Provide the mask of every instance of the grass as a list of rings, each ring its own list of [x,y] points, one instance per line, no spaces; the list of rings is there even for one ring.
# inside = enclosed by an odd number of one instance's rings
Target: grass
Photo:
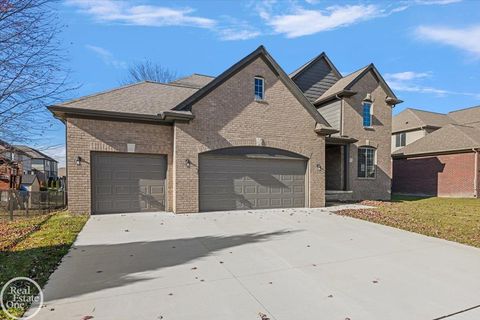
[[[480,247],[480,199],[434,198],[424,198],[400,196],[394,196],[391,202],[383,202],[378,203],[379,206],[373,209],[347,210],[342,210],[337,214],[353,217],[410,231],[426,235],[445,239],[473,246]]]
[[[0,243],[0,289],[8,281],[12,278],[21,276],[28,277],[34,280],[42,287],[45,285],[51,273],[56,269],[62,258],[68,251],[86,222],[88,218],[87,216],[72,215],[65,211],[60,212],[40,217],[35,217],[7,223],[0,223],[0,236],[2,240]],[[0,310],[0,319],[10,319]],[[25,310],[15,310],[15,314],[21,314]]]

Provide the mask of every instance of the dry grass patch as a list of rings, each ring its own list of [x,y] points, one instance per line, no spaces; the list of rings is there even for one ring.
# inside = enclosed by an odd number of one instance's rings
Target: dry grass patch
[[[391,202],[366,202],[363,204],[378,206],[373,209],[350,209],[337,212],[337,214],[361,219],[398,228],[426,235],[445,239],[478,247],[480,247],[480,199],[429,198],[404,197],[394,196]]]

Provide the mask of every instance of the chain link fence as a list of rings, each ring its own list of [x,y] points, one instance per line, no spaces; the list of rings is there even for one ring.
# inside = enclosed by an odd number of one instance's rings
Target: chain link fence
[[[51,190],[47,191],[31,191],[9,190],[0,190],[0,217],[4,219],[14,220],[16,218],[45,214],[65,208],[67,203],[67,193],[63,191],[55,191]]]

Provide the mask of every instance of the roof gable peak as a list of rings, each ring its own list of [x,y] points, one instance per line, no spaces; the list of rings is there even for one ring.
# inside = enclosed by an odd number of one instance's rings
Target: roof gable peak
[[[321,125],[326,131],[335,131],[308,100],[303,94],[293,81],[278,64],[268,52],[264,46],[260,45],[259,47],[239,61],[234,64],[206,85],[172,109],[173,110],[188,110],[195,103],[219,86],[256,59],[260,57],[266,64],[278,77],[309,113],[315,121]]]
[[[342,78],[341,74],[333,63],[324,51],[321,52],[321,53],[291,73],[289,74],[290,78],[294,79],[298,77],[298,76],[302,74],[312,66],[321,60],[324,60],[329,67],[332,71],[338,78]]]

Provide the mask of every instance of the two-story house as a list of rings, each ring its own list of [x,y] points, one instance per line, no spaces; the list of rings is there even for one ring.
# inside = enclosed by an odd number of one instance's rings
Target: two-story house
[[[457,110],[444,114],[412,109],[407,109],[393,117],[392,144],[393,172],[393,191],[397,193],[426,196],[465,197],[479,197],[480,177],[480,106]]]
[[[110,213],[164,210],[182,213],[203,211],[295,207],[323,207],[327,200],[389,199],[391,183],[390,139],[392,107],[400,102],[372,64],[344,77],[323,52],[288,76],[264,47],[260,47],[215,77],[196,74],[168,83],[142,82],[81,98],[50,107],[50,111],[66,124],[67,150],[67,174],[69,190],[69,210],[75,213]]]
[[[3,141],[0,141],[0,152],[2,157],[15,162],[21,164],[24,176],[29,175],[37,175],[39,181],[44,182],[48,181],[50,179],[57,179],[58,175],[58,161],[52,158],[40,151],[31,147],[23,145],[11,145]]]
[[[13,160],[17,161],[22,163],[23,167],[24,175],[31,175],[36,174],[40,181],[47,181],[50,179],[56,179],[58,175],[58,161],[50,157],[44,153],[38,150],[28,146],[22,145],[13,145]]]

